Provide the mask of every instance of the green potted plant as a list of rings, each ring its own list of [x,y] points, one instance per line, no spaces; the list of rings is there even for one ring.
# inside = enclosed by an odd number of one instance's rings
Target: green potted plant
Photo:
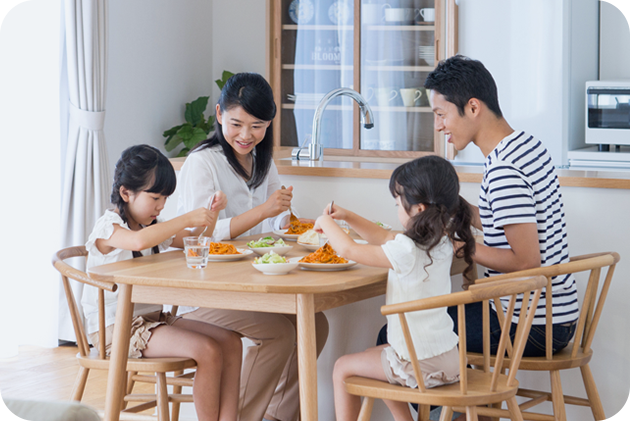
[[[215,119],[214,115],[209,116],[206,121],[204,114],[207,107],[209,96],[201,96],[190,103],[186,103],[184,116],[186,122],[164,131],[163,135],[166,139],[165,144],[166,151],[172,151],[181,144],[185,146],[177,153],[177,157],[183,157],[200,142],[208,138],[210,132],[213,128]],[[223,71],[221,79],[214,81],[221,90],[226,82],[234,74],[228,71]]]

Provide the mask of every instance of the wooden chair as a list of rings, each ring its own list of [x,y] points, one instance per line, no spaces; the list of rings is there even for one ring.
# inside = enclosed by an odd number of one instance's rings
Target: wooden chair
[[[523,411],[546,401],[551,401],[554,415],[527,412],[523,412],[524,419],[566,421],[565,403],[590,407],[594,417],[597,421],[606,419],[594,379],[588,364],[594,354],[591,347],[609,289],[616,264],[621,258],[617,252],[605,252],[574,257],[567,263],[521,271],[477,280],[478,286],[517,276],[534,276],[541,275],[547,278],[547,290],[551,289],[552,278],[560,275],[590,272],[584,295],[580,308],[580,313],[573,342],[559,352],[552,355],[552,330],[551,294],[546,294],[546,357],[521,357],[519,366],[520,370],[549,372],[551,383],[551,392],[519,388],[518,395],[531,399],[520,406]],[[560,371],[580,367],[587,399],[563,395]],[[469,353],[468,358],[470,364],[481,364],[482,355]],[[599,289],[602,268],[607,268],[603,283]],[[498,310],[497,315],[501,324],[507,318]],[[510,363],[510,358],[506,358],[503,363],[505,368]]]
[[[104,291],[116,292],[117,284],[94,280],[87,274],[68,265],[64,260],[75,257],[88,257],[84,245],[62,249],[53,256],[52,264],[61,274],[63,285],[69,308],[79,350],[77,357],[80,368],[73,389],[71,399],[81,402],[90,370],[108,370],[110,359],[105,357],[105,318]],[[140,412],[157,406],[159,421],[169,421],[168,403],[173,403],[173,420],[177,421],[179,416],[179,403],[184,402],[192,402],[192,395],[180,395],[182,386],[192,386],[192,373],[183,376],[184,369],[195,368],[196,363],[193,359],[185,358],[130,358],[127,364],[128,379],[126,385],[121,385],[126,391],[120,419],[131,419],[136,420],[144,418]],[[99,349],[90,349],[85,329],[70,285],[69,278],[98,288],[99,322]],[[157,384],[157,394],[131,394],[135,381]],[[126,408],[128,402],[142,402],[134,407]],[[169,395],[166,385],[173,385],[174,393]],[[176,377],[166,377],[167,372],[176,372]],[[156,373],[151,375],[137,373]],[[151,419],[155,417],[145,416]]]
[[[369,421],[374,398],[416,403],[420,404],[419,420],[427,421],[429,405],[443,406],[441,421],[451,420],[453,407],[464,407],[468,421],[477,421],[477,413],[484,414],[477,406],[507,401],[511,420],[523,420],[515,397],[519,386],[516,377],[519,361],[533,320],[535,309],[546,281],[543,276],[506,279],[501,282],[484,285],[472,285],[468,290],[404,303],[383,306],[380,312],[384,315],[398,314],[403,330],[409,355],[416,355],[404,313],[454,306],[458,307],[459,334],[460,382],[453,384],[427,389],[424,384],[419,363],[413,358],[411,362],[419,387],[415,389],[361,377],[350,377],[345,381],[346,389],[351,394],[364,397],[358,421]],[[509,329],[502,331],[497,355],[504,355],[510,343],[513,357],[508,376],[499,370],[491,371],[489,340],[488,346],[484,346],[484,370],[467,369],[466,353],[465,304],[492,299],[496,302],[503,296],[511,296],[507,315],[512,316],[516,301],[516,295],[524,292],[523,307],[514,341],[510,342]],[[484,330],[489,338],[489,323],[485,323]],[[500,357],[496,363],[498,367],[502,366],[503,361]]]

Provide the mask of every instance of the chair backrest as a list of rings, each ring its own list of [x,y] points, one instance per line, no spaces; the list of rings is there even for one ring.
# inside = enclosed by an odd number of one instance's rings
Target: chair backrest
[[[76,246],[63,249],[54,254],[52,261],[53,266],[60,272],[66,297],[70,312],[79,351],[82,356],[86,356],[90,353],[88,341],[83,323],[69,280],[70,279],[99,288],[98,289],[99,323],[99,357],[105,359],[105,317],[104,292],[105,290],[113,292],[117,289],[117,284],[91,279],[88,274],[71,266],[64,261],[68,258],[81,257],[87,258],[88,253],[84,246]]]
[[[477,285],[499,281],[516,276],[528,276],[541,275],[547,278],[546,292],[552,289],[552,279],[557,276],[569,274],[576,274],[582,272],[590,272],[584,295],[581,302],[580,311],[571,352],[571,355],[574,359],[581,348],[585,352],[589,352],[610,286],[616,265],[620,258],[619,254],[615,252],[604,252],[573,257],[567,263],[519,271],[477,280]],[[552,294],[545,294],[546,318],[546,359],[552,359],[552,326]],[[604,281],[599,289],[602,268],[606,268]],[[503,323],[503,311],[497,311],[498,320]]]
[[[495,367],[490,385],[490,393],[497,390],[499,377],[505,354],[509,343],[512,348],[508,379],[508,386],[513,386],[520,361],[531,326],[542,290],[548,281],[542,276],[531,276],[529,277],[512,277],[499,282],[470,286],[469,290],[413,301],[383,306],[380,311],[384,316],[398,314],[401,324],[408,353],[413,357],[416,353],[406,319],[405,313],[420,311],[445,307],[458,306],[459,359],[460,369],[460,391],[463,395],[468,393],[466,348],[466,328],[465,305],[475,302],[493,300],[497,303],[501,297],[510,296],[507,314],[511,319],[515,306],[517,295],[523,294],[523,301],[517,329],[513,342],[510,337],[510,326],[502,325],[502,330],[496,356]],[[490,372],[490,348],[489,344],[490,330],[489,322],[484,322],[483,331],[484,339],[484,370]],[[418,384],[418,390],[421,394],[426,391],[421,371],[418,362],[415,358],[411,358],[412,365]],[[485,343],[486,336],[488,340],[487,347]]]

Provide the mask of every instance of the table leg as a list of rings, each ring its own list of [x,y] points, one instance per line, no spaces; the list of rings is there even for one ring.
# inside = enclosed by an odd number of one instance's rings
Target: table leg
[[[111,357],[109,367],[106,395],[104,421],[118,421],[123,401],[124,386],[126,381],[126,369],[130,339],[129,334],[134,307],[131,301],[132,285],[119,284],[118,297],[118,302],[113,336]]]
[[[300,402],[300,421],[318,421],[317,377],[317,363],[316,346],[315,319],[314,298],[312,294],[297,294],[297,345],[298,367]]]

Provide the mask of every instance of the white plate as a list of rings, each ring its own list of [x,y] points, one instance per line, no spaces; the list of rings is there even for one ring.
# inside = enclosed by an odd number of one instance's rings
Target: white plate
[[[221,255],[215,254],[209,254],[208,259],[209,262],[230,261],[238,260],[243,258],[253,253],[253,251],[248,249],[238,248],[237,247],[237,251],[241,254],[225,254]]]
[[[254,248],[248,246],[249,249],[253,251],[257,254],[261,256],[272,251],[277,254],[282,256],[288,253],[293,247],[294,246],[282,246],[260,247]]]
[[[295,258],[288,259],[290,263],[280,263],[272,264],[274,263],[262,264],[257,264],[253,263],[252,266],[257,270],[261,272],[266,275],[284,275],[288,273],[292,270],[298,267],[298,261],[301,257],[293,257]]]
[[[302,246],[311,251],[315,251],[321,247],[318,245],[309,244],[298,242],[297,243],[297,244]],[[355,239],[354,241],[359,244],[368,244],[368,242],[364,240],[360,239]]]
[[[389,231],[390,230],[393,228],[391,226],[387,224],[381,223],[382,224],[381,228],[382,228]],[[375,223],[378,221],[371,221]]]
[[[316,271],[339,271],[347,269],[357,264],[356,262],[350,260],[348,263],[340,264],[332,264],[310,263],[306,263],[300,262],[299,265],[302,269]]]
[[[274,230],[273,233],[285,239],[286,240],[293,241],[297,241],[297,238],[302,234],[286,234],[287,229],[283,229],[281,230]]]

